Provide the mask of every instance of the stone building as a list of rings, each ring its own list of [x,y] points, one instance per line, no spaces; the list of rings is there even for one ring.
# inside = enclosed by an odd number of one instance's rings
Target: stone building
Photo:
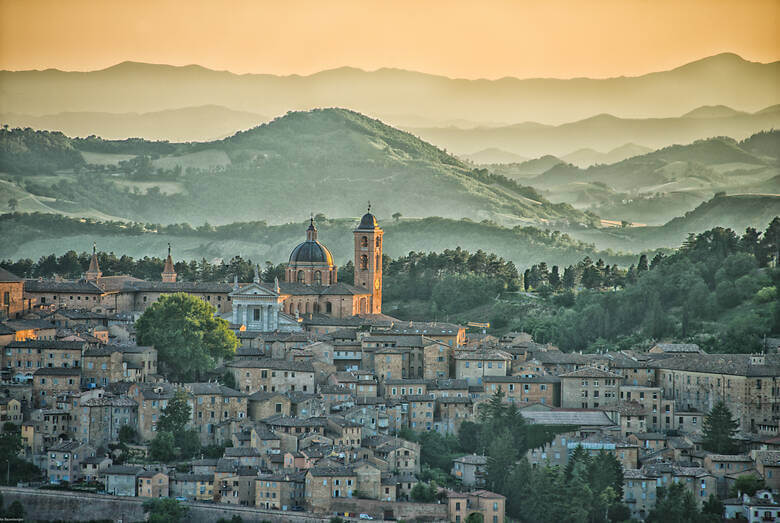
[[[17,318],[22,315],[25,309],[24,290],[24,280],[4,269],[0,268],[0,320],[4,320],[10,318]]]
[[[285,511],[295,507],[299,507],[303,506],[305,497],[305,473],[299,472],[287,472],[278,474],[260,474],[255,480],[255,495],[254,506],[261,508],[281,510]]]
[[[484,379],[489,376],[505,376],[509,374],[512,358],[508,353],[498,350],[490,350],[468,351],[462,350],[455,353],[455,379],[465,379],[471,385],[477,385],[482,384]]]
[[[170,481],[168,473],[161,470],[152,469],[143,471],[138,474],[136,478],[137,482],[137,496],[151,498],[167,498],[169,495],[169,485]]]
[[[718,401],[724,401],[739,420],[741,430],[755,433],[763,427],[772,427],[777,431],[780,414],[780,354],[692,354],[665,358],[648,364],[657,371],[657,386],[664,388],[664,398],[675,402],[676,410],[683,412],[695,411],[701,413],[709,412]]]
[[[153,439],[156,435],[156,426],[161,416],[163,411],[167,406],[167,402],[173,398],[176,390],[175,387],[168,383],[134,383],[129,388],[126,395],[137,403],[137,427],[138,433],[142,440],[148,441]]]
[[[561,383],[561,407],[566,408],[601,408],[616,405],[619,400],[619,384],[621,379],[620,375],[593,367],[586,367],[578,370],[560,375]]]
[[[214,439],[215,428],[217,424],[230,420],[242,420],[246,418],[247,408],[247,394],[219,384],[210,382],[206,383],[190,383],[184,384],[184,388],[192,395],[191,403],[192,411],[192,426],[199,433],[202,444],[210,444]]]
[[[561,406],[561,379],[554,376],[536,376],[532,377],[514,376],[486,376],[483,380],[485,387],[485,395],[489,397],[500,389],[505,395],[505,401],[520,404],[528,404],[539,403],[551,406]]]
[[[487,457],[480,455],[472,454],[453,459],[453,465],[450,474],[461,481],[464,486],[471,487],[484,485],[485,468],[487,464]]]
[[[46,471],[49,482],[56,484],[63,482],[77,482],[81,477],[81,462],[87,458],[95,456],[95,448],[89,445],[83,444],[77,441],[64,441],[47,449],[48,460]]]
[[[101,397],[87,399],[78,403],[78,408],[73,409],[71,416],[71,427],[76,439],[89,443],[97,447],[105,447],[111,442],[117,442],[119,438],[119,431],[124,426],[128,426],[136,432],[138,428],[138,404],[133,399],[123,396],[105,395]]]
[[[225,366],[233,373],[237,386],[246,394],[251,394],[258,391],[269,392],[290,392],[294,391],[309,392],[314,392],[314,368],[311,363],[305,362],[266,358],[250,360],[237,360],[229,363]]]
[[[60,367],[44,368],[37,369],[33,376],[33,403],[36,408],[49,407],[56,405],[56,399],[59,394],[69,392],[74,393],[80,391],[80,377],[81,369],[72,367],[66,368]]]
[[[250,420],[261,420],[277,414],[287,416],[291,415],[291,401],[288,396],[280,392],[266,392],[261,390],[251,394],[248,398],[248,409],[247,413]]]
[[[9,343],[2,351],[2,367],[9,370],[13,379],[17,381],[29,380],[35,371],[42,368],[79,368],[81,365],[82,353],[90,346],[84,342],[68,341],[42,340],[16,341]]]
[[[461,493],[447,490],[446,493],[449,521],[455,523],[463,523],[471,514],[477,514],[481,516],[481,520],[485,523],[500,523],[504,521],[505,515],[505,507],[506,499],[504,496],[485,490],[478,490],[466,493]]]

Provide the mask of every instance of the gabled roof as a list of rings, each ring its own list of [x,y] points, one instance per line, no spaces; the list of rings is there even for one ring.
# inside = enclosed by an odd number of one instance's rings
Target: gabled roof
[[[521,415],[529,421],[536,424],[553,425],[601,426],[611,426],[616,425],[609,418],[604,411],[598,410],[572,409],[558,409],[543,411],[531,411],[526,409],[521,411]]]
[[[24,292],[42,293],[40,292],[59,293],[64,293],[71,292],[79,294],[103,294],[104,291],[92,282],[84,280],[72,281],[42,280],[25,280],[24,287]]]
[[[0,267],[0,282],[5,283],[13,283],[22,282],[23,279],[15,275],[9,271]]]
[[[61,350],[81,350],[86,346],[85,342],[48,340],[28,340],[26,341],[15,341],[11,342],[6,346],[7,348],[34,349]]]
[[[578,370],[558,375],[561,378],[606,378],[623,379],[620,375],[600,369],[596,367],[585,367]]]
[[[33,374],[36,376],[45,376],[49,375],[54,376],[69,376],[80,375],[82,369],[71,367],[67,368],[61,367],[53,367],[51,368],[45,367],[36,370]]]
[[[233,361],[227,364],[226,367],[239,368],[253,368],[279,370],[295,371],[300,372],[314,372],[314,367],[310,362],[300,361],[292,361],[268,358],[261,358],[257,359],[245,359]]]
[[[200,383],[186,383],[185,387],[192,392],[193,395],[215,395],[229,397],[244,397],[248,396],[244,392],[237,391],[221,384],[209,382],[202,382]]]
[[[213,282],[169,282],[138,280],[136,281],[126,281],[122,288],[122,292],[152,292],[171,293],[182,292],[203,293],[226,294],[230,293],[233,289],[232,285],[227,283]]]

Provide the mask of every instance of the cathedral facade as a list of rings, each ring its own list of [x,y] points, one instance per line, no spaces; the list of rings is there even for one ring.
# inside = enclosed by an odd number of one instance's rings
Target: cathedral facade
[[[290,315],[324,314],[331,317],[342,318],[367,314],[380,314],[382,302],[382,250],[383,232],[370,210],[362,218],[357,228],[353,230],[355,276],[353,285],[339,282],[337,278],[338,271],[330,251],[317,238],[317,230],[312,218],[306,234],[306,240],[294,248],[290,256],[285,275],[285,281],[279,284],[280,292],[284,297],[283,304],[283,312]]]
[[[258,274],[252,284],[240,286],[236,283],[230,297],[233,324],[244,325],[250,331],[294,330],[297,325],[297,318],[322,315],[334,318],[347,318],[360,315],[381,314],[382,302],[382,263],[383,233],[370,209],[353,231],[355,272],[354,284],[348,284],[338,281],[338,269],[329,250],[318,239],[318,232],[313,218],[306,232],[306,240],[295,247],[292,251],[286,268],[284,281],[271,285],[260,282]]]

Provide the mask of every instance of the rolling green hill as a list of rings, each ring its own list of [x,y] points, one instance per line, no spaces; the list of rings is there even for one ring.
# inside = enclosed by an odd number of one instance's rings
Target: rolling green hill
[[[690,233],[700,233],[716,226],[730,228],[740,234],[749,226],[763,231],[775,217],[780,216],[780,194],[744,194],[724,195],[720,194],[701,203],[692,210],[660,226],[621,228],[607,228],[595,230],[573,230],[569,232],[572,237],[584,242],[591,242],[604,249],[642,251],[681,245]]]
[[[397,212],[409,217],[435,216],[489,220],[509,224],[595,224],[594,218],[565,204],[553,204],[510,180],[476,170],[443,151],[415,137],[353,111],[341,109],[326,109],[292,113],[220,141],[178,144],[137,140],[108,141],[93,137],[72,140],[59,133],[5,130],[0,132],[0,154],[3,170],[14,175],[7,179],[34,195],[56,199],[58,205],[81,206],[85,212],[99,212],[122,218],[151,222],[227,223],[243,220],[265,220],[275,224],[300,219],[314,212],[339,217],[355,215],[371,200],[378,215],[388,217]],[[29,159],[53,146],[52,160],[40,168]]]
[[[719,192],[731,194],[754,193],[780,194],[780,185],[777,180],[780,172],[780,131],[769,131],[755,134],[739,142],[727,137],[717,137],[698,141],[685,145],[675,145],[608,165],[595,165],[585,169],[560,162],[536,177],[523,179],[523,183],[537,188],[544,196],[553,201],[569,203],[577,208],[590,211],[604,219],[661,225],[690,210]]]

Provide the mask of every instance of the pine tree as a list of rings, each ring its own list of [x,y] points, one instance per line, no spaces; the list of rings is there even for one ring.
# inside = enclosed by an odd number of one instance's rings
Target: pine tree
[[[738,446],[737,442],[734,437],[738,431],[739,423],[738,419],[732,419],[732,415],[725,403],[721,400],[716,404],[705,418],[703,426],[703,447],[705,450],[719,454],[731,454],[737,452]]]

